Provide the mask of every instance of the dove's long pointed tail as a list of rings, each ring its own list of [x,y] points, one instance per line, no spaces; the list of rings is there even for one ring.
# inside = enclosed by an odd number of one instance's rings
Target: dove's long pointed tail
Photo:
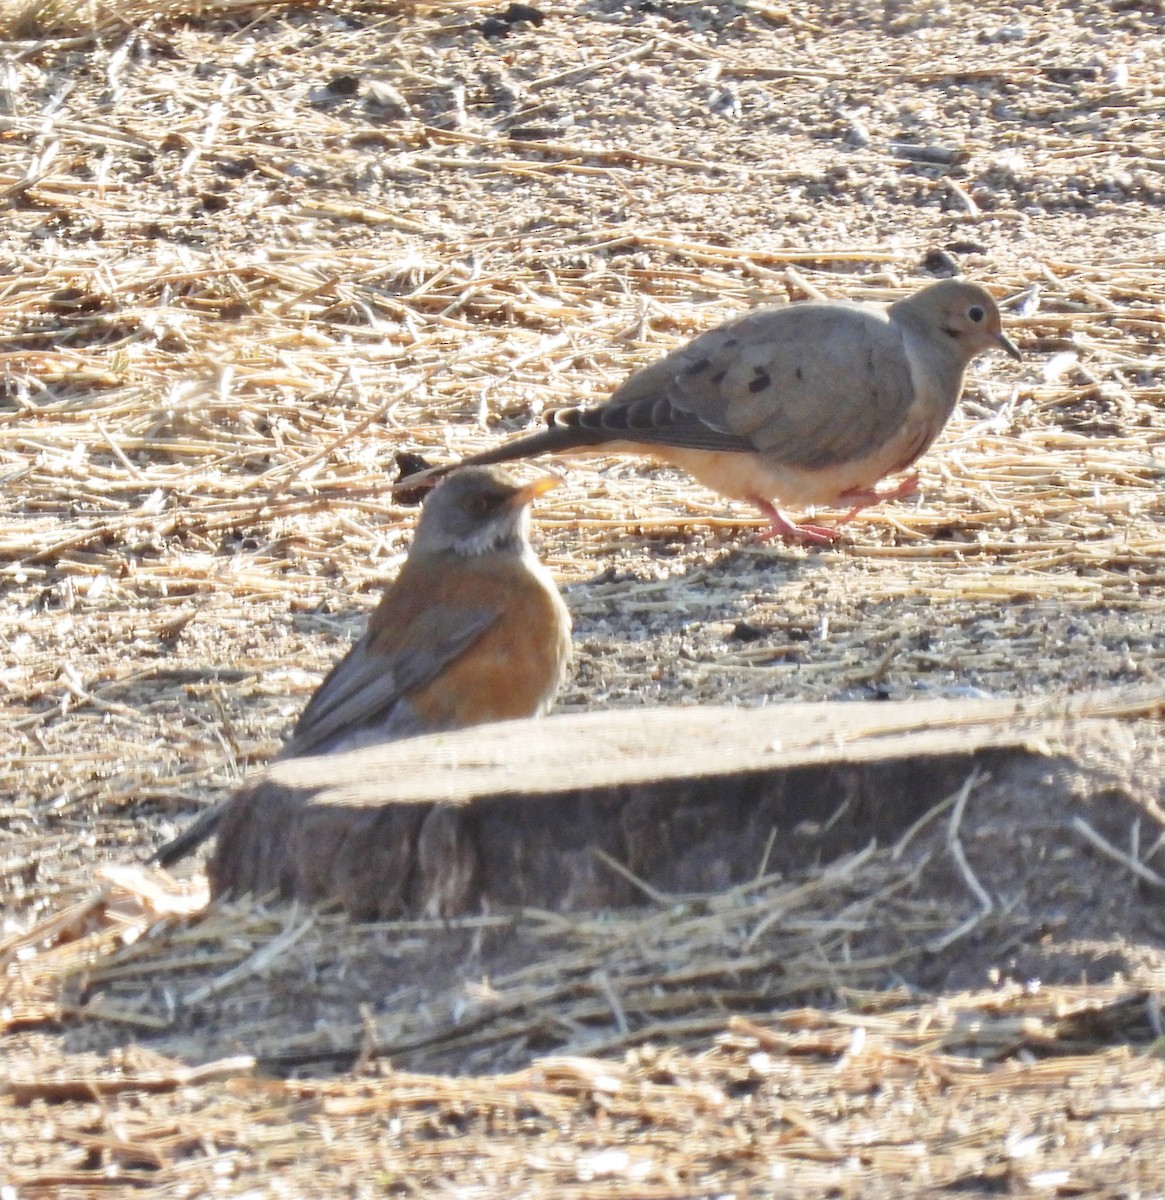
[[[551,414],[546,428],[468,457],[460,462],[458,466],[485,466],[600,445],[627,435],[608,431],[596,425],[584,424],[580,418],[585,409],[563,409]]]

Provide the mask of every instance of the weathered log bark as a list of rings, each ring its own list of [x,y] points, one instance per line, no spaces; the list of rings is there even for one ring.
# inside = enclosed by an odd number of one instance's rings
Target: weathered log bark
[[[1046,752],[1090,718],[1144,712],[1147,703],[1114,691],[1057,703],[1005,700],[779,705],[761,709],[679,708],[595,712],[486,726],[325,757],[287,760],[245,784],[228,803],[209,870],[215,895],[268,894],[339,906],[358,918],[459,914],[496,906],[527,905],[565,911],[636,903],[648,892],[712,891],[752,877],[760,870],[795,869],[873,838],[888,840],[960,784],[974,764],[1009,755]]]

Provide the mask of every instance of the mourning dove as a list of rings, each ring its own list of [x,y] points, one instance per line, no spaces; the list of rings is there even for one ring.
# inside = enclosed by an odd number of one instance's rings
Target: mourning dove
[[[872,490],[881,478],[905,470],[931,445],[948,420],[962,392],[966,367],[979,352],[999,347],[1018,360],[1020,351],[1002,331],[998,306],[984,288],[966,280],[946,278],[888,306],[835,302],[806,302],[756,310],[710,330],[631,375],[602,406],[560,409],[548,416],[546,429],[465,459],[465,464],[497,463],[547,453],[593,450],[645,453],[678,467],[723,496],[752,502],[772,524],[766,536],[827,543],[838,537],[836,529],[797,524],[772,502],[799,507],[844,505],[852,511],[917,489],[916,474],[883,492]]]
[[[522,487],[499,468],[473,467],[458,470],[428,495],[407,560],[369,619],[367,630],[322,682],[300,717],[280,758],[333,753],[404,737],[546,713],[562,683],[571,649],[569,613],[552,579],[533,553],[528,539],[530,502],[558,481],[549,475]],[[164,867],[185,856],[215,831],[223,810],[213,808],[154,855]]]

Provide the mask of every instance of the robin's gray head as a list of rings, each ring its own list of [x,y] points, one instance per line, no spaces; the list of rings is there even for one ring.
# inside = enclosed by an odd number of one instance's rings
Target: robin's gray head
[[[425,501],[410,553],[433,554],[452,552],[466,556],[499,551],[521,552],[527,545],[529,525],[529,503],[559,483],[557,476],[545,475],[523,486],[504,470],[491,466],[458,468],[436,486]]]
[[[993,348],[1002,349],[1017,360],[1021,357],[1018,348],[1002,331],[1000,312],[993,297],[980,285],[961,279],[952,278],[939,281],[896,303],[890,309],[894,318],[922,329],[932,338],[953,345],[965,364],[981,352]]]

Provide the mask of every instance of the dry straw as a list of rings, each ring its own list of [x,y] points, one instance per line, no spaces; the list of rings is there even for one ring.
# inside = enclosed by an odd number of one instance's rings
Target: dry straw
[[[1160,679],[1162,323],[1159,36],[1149,7],[1096,16],[1084,5],[1016,17],[980,4],[671,10],[579,4],[493,45],[474,30],[490,7],[221,4],[5,5],[0,120],[4,277],[0,290],[1,825],[4,855],[5,1130],[18,1129],[9,1169],[21,1196],[84,1194],[121,1183],[195,1194],[263,1186],[281,1168],[309,1190],[436,1195],[472,1178],[489,1194],[689,1196],[705,1192],[896,1195],[928,1186],[1078,1192],[1116,1186],[1159,1192],[1161,1071],[1156,1061],[1104,1046],[1151,1037],[1159,1010],[1141,982],[926,997],[868,988],[905,953],[977,922],[955,949],[1012,917],[996,892],[989,910],[960,871],[950,909],[910,904],[911,858],[883,850],[730,893],[598,920],[503,913],[456,931],[468,948],[503,931],[542,951],[461,995],[403,996],[363,1019],[342,1006],[282,1031],[262,1007],[272,979],[321,1004],[309,964],[330,953],[337,995],[370,959],[424,961],[432,929],[347,930],[336,918],[246,904],[194,918],[199,885],[95,871],[134,860],[266,759],[403,554],[413,516],[383,492],[396,449],[447,461],[533,423],[547,407],[605,395],[626,373],[715,322],[760,303],[823,296],[886,301],[910,291],[948,256],[993,286],[1027,361],[976,363],[963,409],[922,466],[921,500],[861,514],[841,548],[811,555],[750,542],[759,521],[672,474],[605,458],[578,464],[538,512],[541,547],[575,610],[580,665],[564,704],[749,703],[950,689],[1053,693]],[[615,1060],[552,1059],[487,1082],[393,1076],[294,1083],[251,1077],[239,1053],[382,1068],[385,1055],[447,1047],[451,1061],[498,1066],[544,1043],[588,1045]],[[1092,825],[1072,833],[1127,897],[1150,855]],[[884,915],[903,938],[878,956],[847,958],[847,942]],[[128,1044],[149,1039],[221,1060],[226,1082]],[[946,864],[972,828],[946,810],[922,834]],[[945,165],[904,154],[902,129],[957,153]],[[191,995],[221,1019],[196,1032],[181,1025]],[[638,1046],[656,1034],[703,1053]],[[122,1106],[110,1078],[136,1081]]]

